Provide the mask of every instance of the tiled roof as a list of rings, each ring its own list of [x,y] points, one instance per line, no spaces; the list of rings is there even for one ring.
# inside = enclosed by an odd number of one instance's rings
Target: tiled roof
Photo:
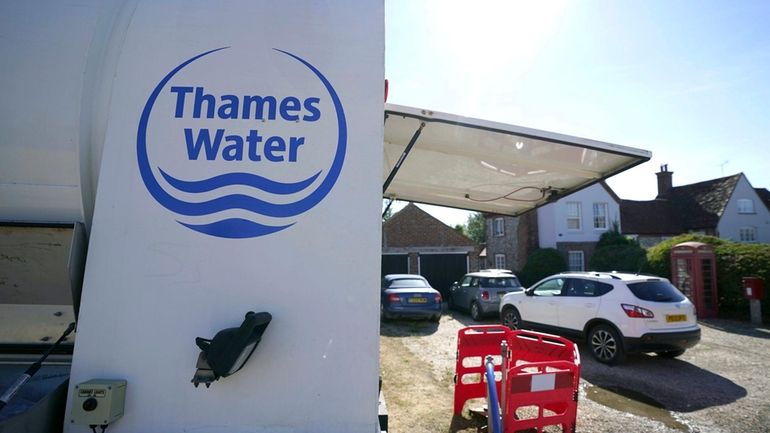
[[[622,232],[632,234],[654,234],[667,235],[683,233],[692,230],[715,229],[742,174],[735,175],[682,186],[674,187],[654,200],[650,201],[638,201],[622,200],[620,206],[621,212]]]
[[[644,235],[648,234],[665,235],[673,235],[682,233],[686,231],[676,213],[668,200],[642,201],[620,200],[620,211],[621,229],[623,233]]]
[[[770,192],[768,189],[764,188],[755,188],[755,191],[769,211],[770,211]]]
[[[474,241],[463,235],[421,209],[413,203],[410,203],[383,223],[383,247],[476,247],[477,245]]]
[[[673,188],[662,197],[670,201],[679,215],[683,218],[684,226],[688,229],[714,228],[716,227],[739,180],[742,175],[738,174],[726,177]]]

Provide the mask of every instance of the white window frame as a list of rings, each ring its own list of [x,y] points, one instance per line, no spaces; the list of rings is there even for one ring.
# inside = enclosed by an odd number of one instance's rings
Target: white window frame
[[[757,243],[757,228],[752,226],[745,226],[739,228],[739,242],[748,243]]]
[[[582,230],[582,219],[581,202],[566,202],[566,220],[567,230],[570,231],[577,232]],[[570,221],[574,221],[578,224],[576,228],[570,227]],[[575,213],[572,213],[573,205],[574,207]]]
[[[593,202],[593,227],[595,230],[604,231],[608,230],[609,226],[609,217],[608,219],[609,208],[608,203],[604,202]],[[598,215],[597,210],[603,209],[603,215]],[[603,223],[603,226],[597,226],[597,222]]]
[[[493,236],[496,237],[501,237],[505,235],[505,228],[504,219],[502,218],[495,218],[493,221]]]
[[[737,202],[738,214],[755,214],[756,210],[754,204],[754,200],[750,199],[738,199]]]
[[[494,258],[495,262],[495,268],[498,269],[506,269],[506,258],[505,254],[495,254]]]
[[[568,267],[570,271],[575,271],[579,272],[585,270],[585,266],[584,253],[582,250],[576,250],[572,251],[568,251]],[[579,267],[577,259],[579,256]]]

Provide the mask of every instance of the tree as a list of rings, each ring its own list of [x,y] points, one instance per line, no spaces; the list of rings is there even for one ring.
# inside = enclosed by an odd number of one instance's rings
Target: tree
[[[623,245],[618,244],[608,245],[596,249],[591,258],[589,265],[589,270],[593,271],[606,272],[614,271],[632,273],[641,273],[647,271],[646,251],[636,242]]]
[[[611,271],[639,273],[647,269],[647,251],[639,245],[638,241],[627,237],[619,232],[617,221],[610,230],[602,234],[598,242],[589,264],[589,269],[593,271],[602,271],[607,272]]]
[[[474,212],[468,216],[466,224],[465,229],[467,236],[473,240],[478,243],[486,243],[486,220],[483,214],[478,212]]]
[[[527,288],[541,279],[553,274],[559,273],[567,270],[567,264],[561,253],[555,249],[551,248],[535,249],[528,257],[526,264],[518,276],[522,284]]]
[[[456,232],[462,235],[467,236],[467,234],[465,225],[460,224],[456,224],[453,228]]]

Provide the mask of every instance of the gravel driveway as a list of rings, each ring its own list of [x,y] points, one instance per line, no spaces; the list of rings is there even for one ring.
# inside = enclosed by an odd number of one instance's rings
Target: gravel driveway
[[[706,320],[701,322],[702,341],[678,359],[665,359],[650,355],[630,355],[624,364],[612,368],[595,362],[584,346],[580,344],[582,362],[581,387],[577,426],[579,432],[703,432],[770,432],[770,328],[725,320]],[[474,432],[483,420],[453,418],[451,409],[457,330],[475,323],[465,314],[450,311],[438,324],[414,321],[399,321],[383,323],[381,327],[381,366],[384,390],[389,409],[391,433]],[[499,323],[494,318],[482,323]]]

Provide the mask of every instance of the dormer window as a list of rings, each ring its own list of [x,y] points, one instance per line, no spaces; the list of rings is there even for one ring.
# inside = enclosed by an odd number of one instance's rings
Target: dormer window
[[[754,214],[755,212],[754,201],[751,199],[737,199],[738,211],[739,214]]]

